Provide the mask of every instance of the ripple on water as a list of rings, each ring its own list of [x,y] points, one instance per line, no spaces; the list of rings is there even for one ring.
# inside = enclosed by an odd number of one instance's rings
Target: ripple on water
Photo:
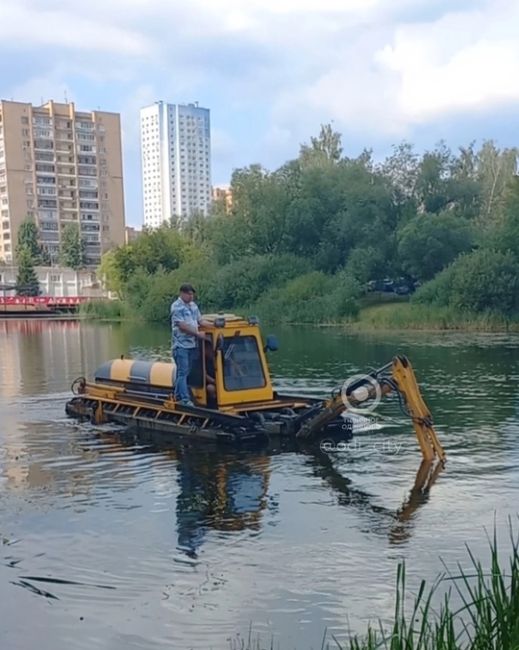
[[[430,485],[417,485],[419,457],[411,425],[393,400],[382,405],[376,430],[364,430],[346,450],[328,454],[276,450],[220,451],[154,444],[115,434],[111,428],[81,425],[63,416],[71,379],[103,360],[127,351],[123,330],[96,327],[75,330],[71,339],[57,328],[59,351],[48,335],[34,352],[52,356],[52,362],[17,368],[10,376],[0,371],[0,594],[10,647],[33,647],[43,638],[48,647],[121,649],[183,647],[224,649],[239,631],[246,638],[251,621],[255,632],[283,647],[320,648],[325,627],[341,640],[349,628],[361,632],[367,620],[391,615],[396,562],[406,559],[409,583],[415,586],[422,577],[433,578],[443,567],[466,563],[465,542],[481,557],[488,557],[484,527],[491,531],[495,519],[500,536],[506,536],[507,517],[517,504],[518,411],[516,354],[519,337],[441,334],[353,337],[330,333],[291,331],[288,343],[272,358],[278,389],[314,396],[327,395],[346,375],[387,362],[398,349],[410,355],[448,454],[448,463]],[[155,359],[168,352],[167,331],[163,342],[132,342],[133,352]],[[30,363],[19,345],[21,363]],[[41,381],[38,373],[53,373]]]

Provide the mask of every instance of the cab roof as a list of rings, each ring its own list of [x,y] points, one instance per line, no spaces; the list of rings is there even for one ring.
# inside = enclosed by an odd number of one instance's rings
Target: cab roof
[[[218,313],[216,314],[203,314],[202,318],[205,320],[210,322],[213,327],[221,328],[241,326],[257,326],[259,323],[257,317],[253,316],[249,317],[245,317],[230,313]]]

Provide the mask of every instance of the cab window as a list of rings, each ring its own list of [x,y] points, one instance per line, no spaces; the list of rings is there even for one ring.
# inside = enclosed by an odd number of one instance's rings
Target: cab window
[[[253,336],[245,336],[241,337],[232,337],[224,339],[222,351],[223,361],[223,376],[225,389],[228,391],[258,388],[264,387],[266,383],[260,357],[256,338]]]

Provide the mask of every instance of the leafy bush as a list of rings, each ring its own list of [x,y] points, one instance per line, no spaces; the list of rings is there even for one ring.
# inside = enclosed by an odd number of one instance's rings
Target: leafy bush
[[[138,316],[150,321],[168,322],[171,303],[178,297],[180,285],[185,282],[193,283],[197,291],[196,299],[202,308],[208,304],[215,270],[214,266],[209,261],[204,265],[197,261],[187,263],[172,271],[161,269],[154,273],[148,273],[142,268],[137,270],[125,285],[125,292],[130,309]]]
[[[208,288],[208,294],[205,299],[211,306],[218,310],[235,308],[249,305],[256,301],[264,292],[274,287],[281,286],[289,280],[309,270],[309,265],[306,260],[290,254],[281,255],[258,255],[241,259],[221,267],[216,273]]]
[[[347,317],[354,317],[358,312],[357,298],[360,294],[360,287],[354,279],[345,274],[330,276],[318,271],[313,271],[289,281],[282,287],[270,290],[257,302],[257,311],[267,320],[272,322],[291,323],[332,323]]]
[[[430,282],[421,287],[413,298],[416,302],[450,306],[463,310],[475,312],[494,312],[509,316],[519,312],[519,262],[511,252],[502,252],[491,249],[481,249],[468,254],[462,255],[451,265]]]
[[[488,310],[500,312],[508,316],[519,311],[519,263],[512,253],[504,253],[492,250],[483,249],[467,255],[462,256],[455,262],[455,269],[452,281],[452,290],[450,303],[455,307],[479,312]]]
[[[357,247],[350,252],[345,269],[350,276],[356,279],[359,283],[364,284],[371,280],[383,278],[387,273],[387,262],[383,253],[372,246],[366,247]]]
[[[448,213],[444,213],[437,215],[418,215],[407,224],[400,232],[398,238],[398,251],[403,270],[419,280],[428,280],[452,262],[460,253],[470,250],[473,244],[473,235],[469,224],[460,218]]]
[[[411,298],[411,302],[415,303],[436,305],[437,306],[445,306],[449,305],[452,292],[452,284],[456,269],[454,263],[438,274],[431,280],[420,287]]]

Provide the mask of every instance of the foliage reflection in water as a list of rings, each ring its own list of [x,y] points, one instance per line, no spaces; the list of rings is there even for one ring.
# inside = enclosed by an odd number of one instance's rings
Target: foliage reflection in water
[[[62,413],[72,379],[89,374],[105,359],[137,351],[148,358],[164,358],[169,352],[169,331],[131,326],[49,322],[0,321],[0,592],[3,647],[90,648],[102,641],[109,649],[183,647],[224,649],[238,630],[245,632],[253,620],[254,630],[282,647],[320,647],[324,628],[339,639],[364,630],[367,619],[391,617],[396,564],[405,558],[410,586],[423,577],[433,579],[442,568],[440,557],[451,567],[465,559],[465,541],[484,562],[487,549],[484,527],[504,530],[518,497],[518,337],[452,334],[348,335],[337,330],[279,329],[280,350],[270,357],[277,384],[323,395],[346,376],[383,364],[398,352],[410,356],[448,454],[447,468],[436,476],[422,465],[412,428],[393,400],[381,405],[377,430],[363,431],[347,449],[257,447],[235,451],[198,447],[116,433],[67,420]]]

